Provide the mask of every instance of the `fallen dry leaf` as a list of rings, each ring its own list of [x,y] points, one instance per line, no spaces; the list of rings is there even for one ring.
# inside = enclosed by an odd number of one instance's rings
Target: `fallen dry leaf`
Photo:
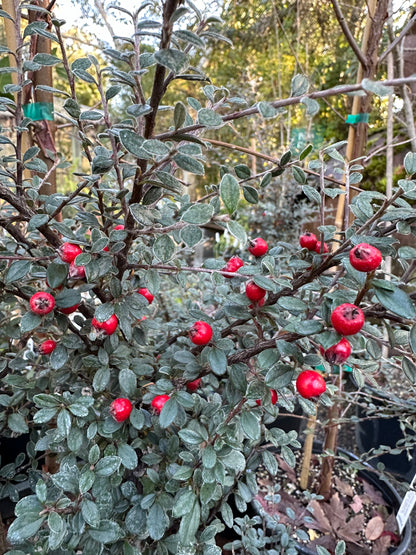
[[[357,495],[354,495],[353,498],[353,502],[349,505],[352,510],[353,510],[355,514],[359,513],[362,509],[363,505],[361,498]]]
[[[339,478],[339,477],[335,476],[334,479],[335,486],[338,491],[343,495],[350,496],[348,497],[353,497],[354,494],[353,489],[350,484],[347,483]]]
[[[376,516],[371,519],[367,524],[365,531],[365,536],[367,540],[374,541],[380,537],[384,530],[384,524],[383,520],[380,516]]]

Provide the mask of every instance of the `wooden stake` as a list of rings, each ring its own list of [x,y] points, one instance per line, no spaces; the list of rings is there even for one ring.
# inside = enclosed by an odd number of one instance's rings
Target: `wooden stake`
[[[315,427],[316,427],[317,414],[309,416],[307,424],[305,441],[303,451],[303,457],[300,478],[300,487],[303,491],[308,488],[308,484],[310,471],[310,465],[312,453],[314,438]]]

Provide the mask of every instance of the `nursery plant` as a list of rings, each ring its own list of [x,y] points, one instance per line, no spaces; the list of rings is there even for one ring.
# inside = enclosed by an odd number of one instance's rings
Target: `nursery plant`
[[[0,304],[1,371],[0,422],[2,437],[31,433],[25,456],[1,468],[2,493],[18,501],[17,483],[27,478],[33,493],[19,500],[7,533],[10,555],[34,553],[91,554],[221,554],[218,537],[227,528],[239,533],[242,553],[296,553],[296,539],[306,540],[288,524],[277,524],[267,535],[259,525],[260,517],[243,516],[258,488],[255,471],[261,464],[274,476],[278,466],[269,446],[274,447],[287,465],[294,468],[298,434],[271,425],[281,409],[291,412],[296,398],[308,416],[316,415],[318,405],[329,410],[327,447],[333,455],[336,445],[335,422],[342,418],[343,374],[333,369],[348,357],[356,388],[377,374],[383,346],[388,345],[410,383],[416,382],[415,352],[414,249],[400,242],[414,235],[416,153],[408,152],[404,159],[405,176],[391,195],[359,190],[361,160],[346,160],[342,153],[345,140],[324,146],[317,153],[309,147],[299,153],[286,149],[257,174],[242,161],[234,166],[223,165],[214,184],[203,180],[212,147],[209,139],[240,118],[258,118],[271,125],[285,106],[298,104],[316,117],[319,98],[366,90],[382,94],[397,81],[363,83],[310,93],[307,76],[295,75],[287,98],[243,108],[245,100],[215,86],[196,63],[220,40],[217,17],[207,17],[190,1],[168,0],[155,6],[150,18],[147,1],[131,11],[115,7],[132,23],[132,36],[119,38],[120,49],[106,49],[103,60],[91,55],[68,59],[64,36],[66,23],[37,5],[38,18],[28,24],[24,15],[35,8],[15,2],[16,14],[0,11],[0,16],[14,23],[18,49],[0,48],[13,62],[4,70],[18,77],[1,92],[0,108],[14,123],[1,131]],[[36,86],[63,100],[60,115],[76,132],[82,148],[82,170],[72,173],[72,192],[49,189],[52,172],[71,167],[61,152],[30,141],[38,122],[28,117],[24,91],[32,85],[33,72],[56,65],[66,74],[66,87]],[[299,231],[300,245],[252,235],[240,216],[247,207],[261,202],[262,194],[285,175],[294,180],[318,214],[319,226],[312,234]],[[203,242],[206,225],[214,224],[239,241],[239,252],[230,257],[206,258],[201,266],[192,265],[193,250]],[[343,231],[325,219],[326,202],[342,195],[346,200]],[[77,88],[86,83],[98,93],[100,105],[82,106],[77,97]],[[56,50],[30,57],[30,37],[50,39]],[[381,257],[392,257],[396,271],[385,278]],[[196,94],[187,97],[179,85],[191,81]],[[345,538],[338,538],[337,554],[345,553]],[[149,33],[155,38],[150,49],[141,45]],[[330,497],[330,483],[325,482],[322,494]],[[329,176],[336,164],[339,177]],[[129,104],[116,105],[121,95]],[[174,104],[165,104],[167,92]],[[331,456],[323,460],[331,468]]]

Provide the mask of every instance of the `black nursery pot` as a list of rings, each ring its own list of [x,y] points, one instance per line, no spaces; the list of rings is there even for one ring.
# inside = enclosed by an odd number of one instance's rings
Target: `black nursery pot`
[[[385,500],[397,515],[399,509],[402,499],[394,487],[387,481],[379,479],[377,475],[372,471],[372,467],[365,463],[361,463],[370,470],[360,470],[358,473],[359,476],[372,485],[380,492]],[[402,534],[400,545],[388,549],[391,555],[404,555],[407,551],[410,545],[411,539],[411,524],[409,519]],[[299,554],[306,555],[317,555],[317,552],[310,549],[305,545],[299,543],[295,546]],[[344,449],[338,447],[338,453],[342,453],[352,460],[359,460],[358,457]],[[322,444],[318,443],[314,443],[313,450],[315,454],[322,452]],[[255,502],[252,507],[258,512]]]
[[[381,445],[385,445],[394,448],[399,440],[404,439],[404,435],[400,427],[398,418],[372,418],[368,420],[362,420],[356,423],[355,434],[356,444],[361,454],[367,452],[371,449],[376,449]],[[416,447],[414,447],[412,459],[409,460],[405,451],[397,454],[384,454],[368,461],[372,466],[376,467],[379,461],[384,464],[387,471],[405,480],[410,483],[416,471]],[[378,391],[371,388],[367,388],[368,392],[377,397],[385,398],[387,403],[388,400],[384,393]],[[367,414],[363,408],[357,407],[357,416],[362,419]],[[409,406],[416,412],[416,404],[409,402]],[[382,401],[373,400],[374,405],[382,405]]]

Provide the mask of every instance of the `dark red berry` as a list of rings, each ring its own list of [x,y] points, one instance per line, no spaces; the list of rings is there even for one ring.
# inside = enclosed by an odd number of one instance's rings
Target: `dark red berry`
[[[149,304],[151,304],[154,298],[154,297],[149,291],[147,288],[139,288],[137,292],[146,298]]]
[[[72,279],[84,279],[86,275],[85,271],[85,267],[83,265],[77,266],[74,261],[70,263],[69,273],[69,277]]]
[[[370,272],[376,269],[380,264],[382,260],[382,256],[380,251],[377,248],[365,243],[361,243],[352,248],[349,254],[349,259],[352,266],[357,270],[363,272]]]
[[[262,288],[255,284],[254,281],[247,281],[245,289],[246,295],[248,299],[254,302],[258,302],[265,297],[266,293],[266,291]]]
[[[264,297],[257,302],[249,305],[249,308],[252,309],[256,306],[258,307],[262,307],[263,306],[265,302],[265,298]]]
[[[78,255],[82,253],[82,249],[77,244],[73,244],[68,242],[64,242],[58,249],[58,253],[60,257],[63,262],[69,263],[73,262]]]
[[[41,355],[47,355],[52,353],[55,348],[56,348],[57,344],[54,340],[45,340],[45,341],[41,343],[38,350]]]
[[[274,389],[270,389],[271,398],[271,402],[273,406],[274,405],[277,403],[278,399],[278,395],[276,391]],[[256,403],[259,406],[261,406],[261,400],[257,398]]]
[[[316,246],[315,244],[315,249],[314,249],[316,253],[321,254],[321,241],[317,241]],[[327,244],[325,243],[324,242],[323,253],[327,253],[329,252],[329,248]]]
[[[116,226],[115,225],[114,230],[124,230],[124,225],[122,224],[120,224]]]
[[[187,387],[188,391],[193,392],[197,390],[200,387],[201,383],[201,378],[198,378],[186,384],[186,389]]]
[[[315,250],[315,248],[317,241],[317,236],[310,232],[307,232],[300,236],[299,241],[301,247],[310,250]]]
[[[241,258],[237,257],[233,257],[228,260],[228,261],[223,269],[224,271],[233,273],[237,271],[238,269],[244,265],[244,263]],[[231,280],[232,276],[225,275],[227,276],[223,276]]]
[[[335,330],[342,335],[353,335],[359,332],[363,326],[365,320],[363,312],[359,307],[349,303],[345,303],[335,308],[331,315],[331,322]]]
[[[111,403],[110,408],[110,412],[113,418],[118,422],[122,422],[126,420],[129,416],[132,410],[132,403],[128,399],[124,398],[117,398]]]
[[[250,253],[256,257],[260,257],[264,255],[267,251],[268,250],[268,246],[265,240],[259,237],[251,241],[251,245],[248,249]]]
[[[95,318],[92,319],[92,325],[95,329],[103,332],[107,335],[112,335],[115,331],[117,327],[118,323],[118,319],[117,319],[116,315],[113,314],[110,318],[103,322],[100,322]]]
[[[57,309],[60,310],[58,311],[64,314],[70,314],[74,312],[78,309],[79,305],[80,304],[77,304],[70,307],[62,308]]]
[[[338,364],[336,365],[343,364],[347,360],[351,353],[351,346],[347,339],[342,338],[338,343],[332,346],[325,350],[324,355],[327,361],[331,364]]]
[[[192,342],[197,345],[204,345],[208,344],[211,340],[213,334],[211,326],[207,323],[202,321],[196,321],[193,325],[189,331],[189,337]]]
[[[39,315],[45,315],[49,313],[53,310],[55,305],[55,301],[54,297],[50,294],[46,292],[36,292],[30,299],[30,307],[32,312]]]
[[[320,395],[326,391],[326,384],[324,379],[321,374],[315,371],[311,370],[305,370],[300,373],[296,381],[296,388],[299,394],[304,398],[309,399]]]
[[[151,403],[152,408],[158,413],[160,414],[161,411],[164,405],[169,399],[169,395],[159,395],[155,397],[154,397]]]

